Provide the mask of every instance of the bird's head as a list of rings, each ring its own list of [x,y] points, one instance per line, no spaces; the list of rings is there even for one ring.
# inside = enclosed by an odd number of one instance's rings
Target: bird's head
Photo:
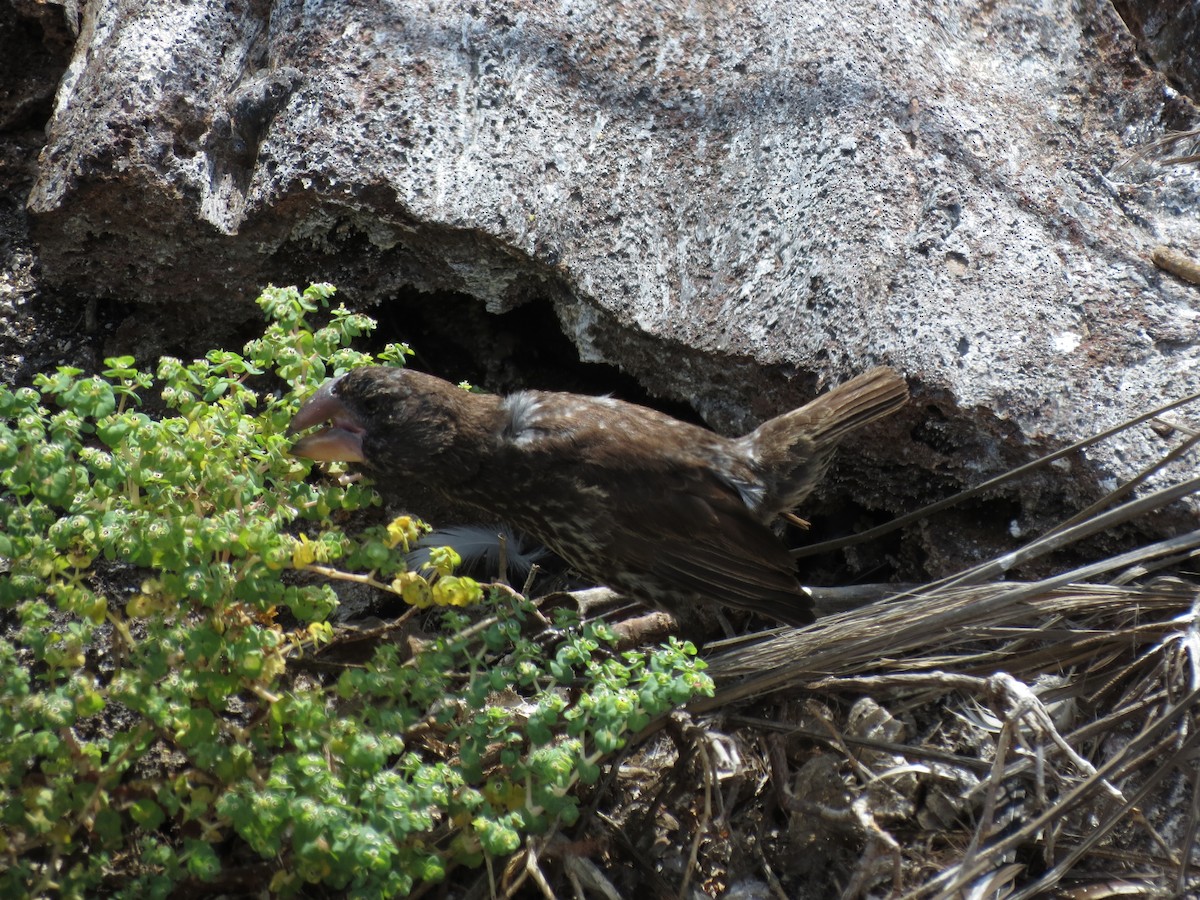
[[[370,366],[359,368],[326,382],[305,402],[290,424],[289,435],[322,424],[324,428],[297,440],[291,454],[316,460],[358,462],[393,475],[411,475],[453,471],[462,461],[458,452],[469,442],[476,445],[486,431],[488,403],[494,404],[495,399],[474,395],[453,384],[430,375],[395,367]]]

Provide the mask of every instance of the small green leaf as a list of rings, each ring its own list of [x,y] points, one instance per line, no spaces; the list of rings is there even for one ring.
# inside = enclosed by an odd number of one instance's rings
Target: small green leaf
[[[130,804],[129,811],[131,817],[139,826],[148,831],[153,831],[160,827],[165,820],[165,816],[160,806],[150,798],[141,798]]]

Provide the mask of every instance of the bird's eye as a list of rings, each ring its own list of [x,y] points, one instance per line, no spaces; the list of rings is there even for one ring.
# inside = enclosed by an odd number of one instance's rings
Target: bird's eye
[[[391,403],[389,403],[387,398],[379,395],[369,395],[362,398],[359,404],[361,412],[368,418],[379,420],[387,417]]]

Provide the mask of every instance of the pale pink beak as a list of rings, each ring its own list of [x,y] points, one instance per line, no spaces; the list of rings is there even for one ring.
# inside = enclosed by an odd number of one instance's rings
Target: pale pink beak
[[[339,379],[333,379],[325,383],[307,400],[290,423],[288,430],[289,435],[321,423],[330,423],[322,430],[304,437],[294,443],[291,449],[292,455],[322,461],[364,462],[362,443],[365,429],[334,394]]]

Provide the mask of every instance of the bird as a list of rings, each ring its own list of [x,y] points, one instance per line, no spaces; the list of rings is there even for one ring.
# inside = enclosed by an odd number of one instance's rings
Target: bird
[[[291,435],[322,425],[293,443],[292,455],[315,460],[357,463],[378,483],[397,487],[414,481],[480,513],[482,521],[498,520],[541,541],[579,573],[632,599],[669,613],[679,622],[726,607],[749,611],[790,626],[814,621],[812,598],[800,583],[795,561],[771,525],[800,506],[824,477],[838,445],[847,435],[901,408],[908,400],[907,382],[895,369],[884,366],[867,371],[798,408],[768,420],[747,434],[732,438],[639,405],[604,396],[530,390],[501,395],[477,393],[437,377],[406,368],[368,365],[351,370],[324,383],[300,408],[287,431]]]

